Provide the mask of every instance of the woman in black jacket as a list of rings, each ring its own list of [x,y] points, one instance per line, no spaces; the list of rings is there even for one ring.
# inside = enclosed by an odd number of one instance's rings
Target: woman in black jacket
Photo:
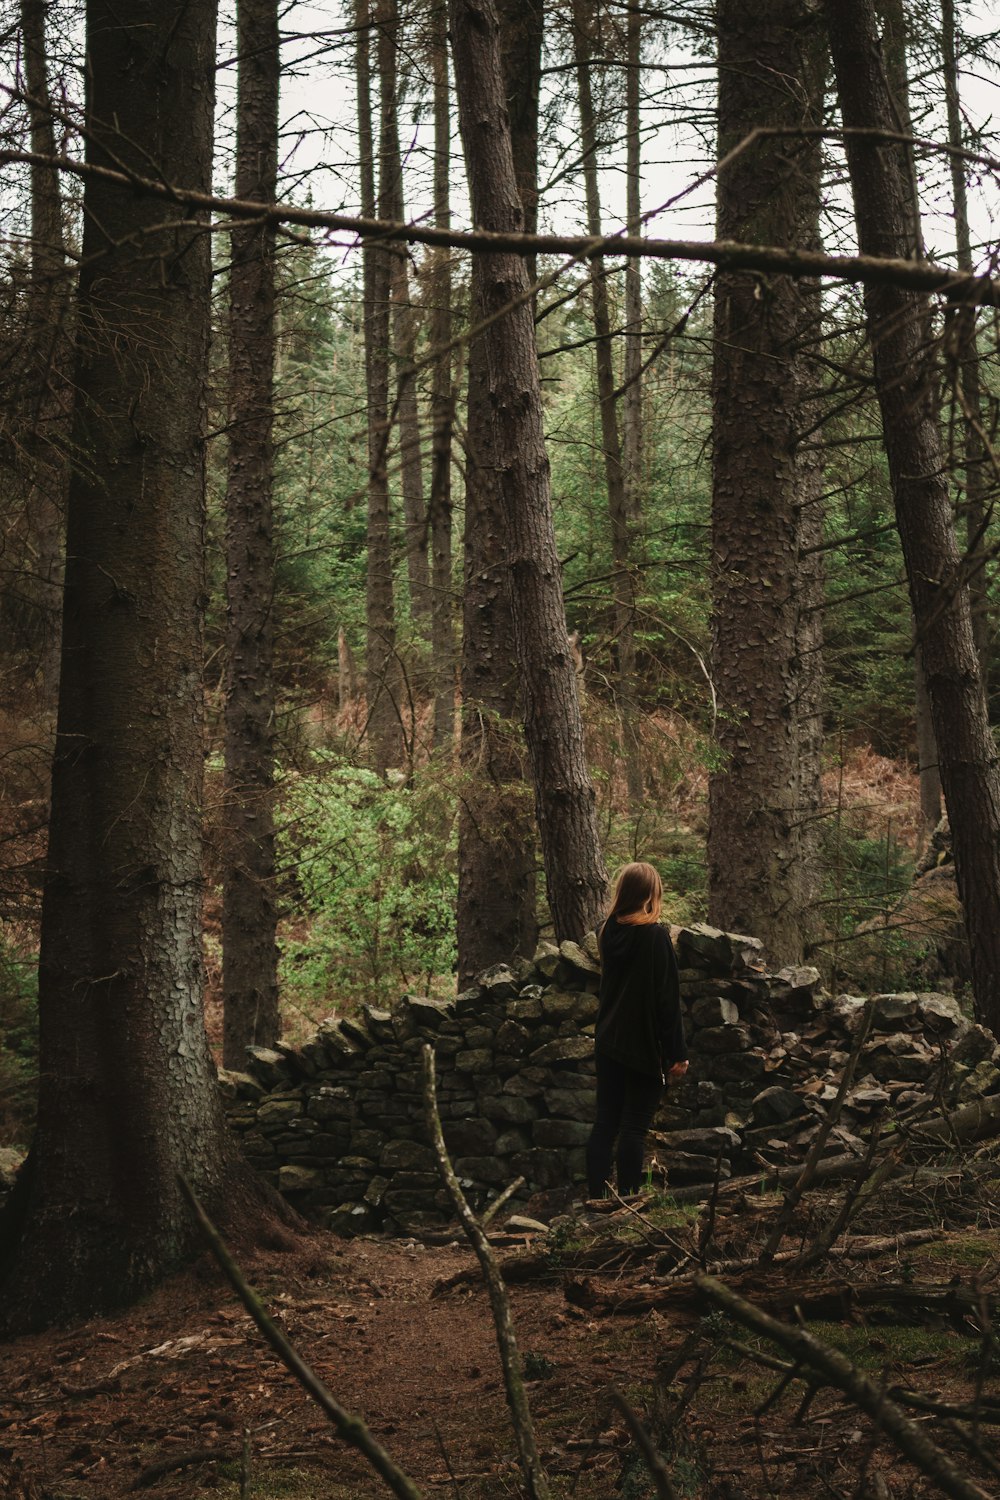
[[[612,904],[599,936],[602,967],[599,1010],[595,1033],[595,1056],[597,1075],[597,1111],[586,1154],[589,1195],[594,1199],[605,1193],[614,1160],[619,1194],[637,1193],[641,1183],[645,1138],[668,1078],[683,1076],[688,1066],[680,1003],[677,963],[667,930],[659,923],[663,890],[658,872],[646,862],[628,864],[618,876]]]

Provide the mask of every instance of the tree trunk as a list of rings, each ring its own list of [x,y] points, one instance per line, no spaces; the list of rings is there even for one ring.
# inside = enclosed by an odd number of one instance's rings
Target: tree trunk
[[[637,817],[643,801],[643,781],[635,695],[635,579],[632,563],[626,484],[618,426],[610,314],[604,257],[595,255],[589,263],[595,338],[595,359],[614,569],[617,709],[620,721],[629,810],[633,818]],[[574,0],[573,26],[588,234],[599,239],[602,235],[597,156],[597,143],[590,68],[590,6],[583,0]]]
[[[633,529],[639,525],[643,509],[642,301],[641,259],[629,256],[625,263],[625,326],[622,407],[622,457],[625,480],[627,517]],[[629,6],[627,19],[625,100],[626,104],[626,224],[628,235],[641,234],[641,159],[640,96],[642,41],[642,12],[638,6]]]
[[[925,296],[893,287],[865,287],[865,306],[897,520],[932,711],[943,788],[952,832],[958,888],[965,912],[978,1020],[994,1028],[1000,1023],[1000,784],[952,516],[947,476],[939,435],[933,341],[929,302]],[[912,199],[912,180],[897,145],[849,134],[846,146],[860,249],[865,255],[904,255],[917,208]],[[842,115],[848,130],[893,130],[894,121],[871,0],[840,0],[826,5]]]
[[[455,709],[455,655],[452,582],[452,514],[451,473],[454,409],[452,337],[452,254],[444,248],[433,253],[428,281],[432,304],[429,322],[430,344],[437,352],[432,375],[432,460],[429,514],[432,561],[432,672],[434,687],[434,744],[439,750],[452,741]],[[432,25],[431,49],[434,119],[434,206],[435,226],[446,229],[450,227],[450,141],[451,129],[446,16],[443,5],[435,9]]]
[[[988,684],[989,650],[988,578],[985,564],[988,480],[988,462],[984,439],[984,417],[976,330],[977,307],[959,305],[952,310],[948,341],[952,382],[957,401],[964,469],[964,510],[966,547],[971,565],[968,581],[973,633],[984,684]],[[971,273],[974,267],[968,211],[966,164],[960,153],[965,146],[960,105],[953,0],[941,0],[942,46],[951,171],[958,268]]]
[[[517,954],[532,955],[537,938],[536,889],[536,832],[523,738],[505,536],[485,347],[481,337],[470,344],[466,430],[463,625],[461,667],[463,792],[459,818],[459,880],[457,919],[459,983],[466,983],[484,968]],[[543,7],[518,0],[503,0],[500,8],[503,70],[508,92],[514,169],[527,232],[537,230],[538,111],[543,33]],[[473,258],[470,306],[475,321],[482,306],[480,259]]]
[[[717,735],[725,764],[711,776],[708,849],[710,920],[761,936],[773,961],[794,962],[803,951],[803,911],[813,894],[803,845],[802,769],[803,729],[815,736],[817,725],[799,722],[806,680],[800,632],[801,550],[812,534],[803,535],[804,501],[815,497],[798,444],[806,422],[807,372],[803,350],[815,313],[815,294],[795,280],[724,273],[717,277],[713,382],[713,667],[719,706]],[[784,0],[763,10],[745,0],[721,0],[717,10],[719,46],[719,154],[723,158],[757,126],[813,126],[821,121],[822,95],[815,85],[816,31],[804,0]],[[718,237],[792,246],[815,234],[819,191],[819,153],[816,139],[762,139],[730,161],[718,176]]]
[[[208,227],[192,223],[191,211],[91,178],[86,183],[78,323],[74,451],[79,457],[70,482],[62,671],[39,969],[40,1067],[38,1122],[26,1178],[5,1221],[3,1308],[8,1329],[83,1317],[131,1301],[190,1253],[196,1237],[176,1179],[182,1171],[216,1213],[236,1186],[254,1181],[237,1162],[222,1114],[203,1023],[201,804],[204,735],[201,680],[204,579],[204,381],[207,367],[211,273]],[[96,165],[128,167],[206,192],[210,190],[216,21],[211,0],[174,9],[91,0],[87,14],[87,158]]]
[[[71,365],[70,296],[58,172],[35,163],[31,167],[31,289],[28,336],[33,365],[30,384],[37,387],[34,424],[26,452],[29,481],[26,518],[38,599],[41,691],[44,704],[54,712],[58,691],[67,473],[64,453],[72,402],[69,370]],[[24,66],[33,153],[52,158],[57,153],[50,103],[46,46],[46,0],[21,0]]]
[[[397,651],[394,602],[388,467],[390,294],[394,247],[366,245],[365,332],[368,420],[368,503],[366,607],[366,688],[369,738],[372,758],[380,774],[405,762],[402,672]],[[396,131],[396,28],[398,24],[394,0],[378,0],[375,13],[378,30],[377,58],[381,100],[380,121],[378,215],[389,219],[397,192],[390,145]],[[362,173],[362,213],[369,190],[375,192],[366,182],[365,163],[371,160],[370,131],[370,44],[367,0],[358,0],[358,99]]]
[[[527,273],[520,256],[492,252],[482,256],[480,309],[486,316],[510,309],[484,333],[502,513],[509,566],[514,633],[549,903],[557,938],[578,938],[598,921],[607,885],[597,832],[593,788],[587,766],[574,670],[563,609],[560,570],[553,529],[549,469],[543,433],[540,380]],[[449,6],[456,88],[474,220],[478,226],[497,231],[522,229],[500,52],[499,23],[491,0],[452,0]]]
[[[465,455],[465,555],[463,613],[461,762],[463,774],[459,816],[457,934],[459,986],[466,986],[481,970],[519,955],[532,956],[537,938],[536,895],[536,833],[523,736],[518,719],[518,672],[509,586],[507,545],[495,454],[485,346],[481,337],[470,345],[467,432]],[[472,265],[472,316],[481,305],[479,257]]]
[[[538,134],[543,42],[545,29],[544,0],[500,0],[496,7],[500,25],[501,67],[505,85],[515,183],[522,210],[524,233],[535,234],[538,229]],[[535,256],[524,259],[529,282],[536,280]]]
[[[273,1045],[279,1035],[275,877],[274,784],[275,733],[274,630],[275,555],[273,525],[273,399],[275,336],[275,225],[243,223],[231,235],[229,359],[229,464],[226,502],[227,620],[223,905],[222,916],[224,1026],[223,1063],[229,1069],[245,1068],[247,1045]],[[236,197],[271,203],[277,198],[279,32],[276,0],[237,0],[238,62]]]
[[[428,519],[424,501],[422,450],[415,371],[417,326],[410,290],[409,247],[399,241],[389,248],[399,442],[400,485],[403,499],[404,543],[412,618],[425,635],[430,629],[431,601],[428,561]],[[405,219],[405,201],[398,121],[398,82],[399,18],[394,2],[380,11],[379,56],[382,91],[392,88],[391,109],[383,93],[381,167],[388,183],[382,206],[385,216],[399,223]]]
[[[922,655],[918,645],[913,654],[915,734],[923,837],[928,840],[940,821],[942,792],[929,696],[924,678]],[[902,0],[877,0],[877,14],[881,24],[885,74],[895,129],[906,138],[914,135],[909,99],[909,81],[906,46],[906,18]],[[922,259],[924,251],[918,204],[918,190],[913,146],[907,142],[902,145],[908,184],[908,219],[904,253],[908,258]]]

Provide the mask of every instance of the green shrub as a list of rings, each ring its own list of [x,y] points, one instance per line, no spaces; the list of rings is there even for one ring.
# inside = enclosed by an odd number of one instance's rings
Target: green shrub
[[[409,988],[431,989],[436,976],[451,974],[455,960],[454,912],[457,895],[454,803],[442,775],[431,766],[405,785],[386,785],[373,771],[337,762],[328,752],[316,755],[313,772],[288,779],[279,826],[280,864],[290,905],[282,936],[281,980],[283,993],[314,1019],[332,1009],[343,1010],[364,1000],[386,1003]]]
[[[37,1081],[37,976],[35,960],[28,960],[0,941],[0,1145],[26,1145],[32,1133],[36,1103]]]

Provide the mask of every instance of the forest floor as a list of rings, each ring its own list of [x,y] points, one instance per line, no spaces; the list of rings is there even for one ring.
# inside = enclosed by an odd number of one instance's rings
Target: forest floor
[[[699,1244],[695,1213],[654,1198],[502,1246],[539,1445],[554,1497],[643,1499],[656,1493],[612,1392],[617,1390],[659,1442],[677,1497],[743,1500],[778,1494],[886,1500],[941,1492],[835,1387],[774,1366],[789,1354],[713,1309],[685,1271],[684,1256]],[[23,1500],[101,1500],[137,1493],[168,1500],[221,1499],[347,1500],[389,1493],[359,1455],[341,1441],[260,1336],[208,1257],[129,1311],[0,1346],[0,1494]],[[423,1493],[486,1500],[523,1495],[491,1318],[474,1257],[465,1244],[338,1238],[319,1232],[245,1262],[244,1269],[285,1331],[343,1406],[362,1417]],[[915,1243],[913,1206],[882,1198],[868,1225],[856,1225],[858,1258],[829,1260],[806,1273],[753,1264],[781,1199],[749,1194],[722,1201],[711,1225],[713,1255],[727,1263],[721,1279],[758,1306],[840,1348],[877,1387],[877,1402],[902,1400],[907,1418],[986,1494],[1000,1495],[998,1355],[992,1332],[1000,1257],[1000,1217],[981,1201],[942,1218],[938,1202],[926,1216],[926,1242]],[[910,1235],[873,1249],[872,1235],[906,1223]]]

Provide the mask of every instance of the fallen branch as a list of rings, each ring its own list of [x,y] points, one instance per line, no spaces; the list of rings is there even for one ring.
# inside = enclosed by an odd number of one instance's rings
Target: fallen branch
[[[507,1396],[521,1465],[529,1500],[550,1500],[548,1484],[537,1450],[532,1419],[525,1389],[508,1296],[497,1258],[482,1227],[465,1198],[447,1152],[437,1105],[433,1048],[425,1044],[422,1050],[426,1126],[437,1160],[440,1173],[461,1224],[479,1261],[491,1306]]]
[[[971,1336],[977,1331],[966,1320],[978,1315],[979,1303],[975,1294],[960,1286],[881,1283],[861,1287],[849,1281],[821,1282],[810,1289],[797,1279],[775,1288],[773,1275],[764,1278],[753,1265],[740,1285],[752,1293],[771,1314],[799,1310],[805,1318],[839,1320],[878,1310],[886,1322],[913,1322],[929,1315],[950,1320],[957,1328]],[[566,1277],[563,1295],[569,1303],[597,1314],[639,1317],[653,1311],[664,1312],[701,1303],[702,1272],[668,1282],[656,1289],[628,1294],[603,1291],[590,1277]],[[996,1310],[997,1298],[991,1299],[991,1312]]]
[[[986,1491],[963,1475],[919,1425],[910,1419],[886,1393],[853,1365],[843,1353],[826,1345],[803,1328],[782,1324],[712,1277],[698,1276],[697,1288],[710,1302],[745,1327],[769,1339],[787,1352],[795,1363],[808,1367],[822,1375],[827,1383],[844,1392],[895,1444],[902,1453],[954,1500],[991,1500]]]
[[[971,1142],[997,1133],[1000,1128],[1000,1095],[992,1095],[964,1106],[947,1114],[943,1113],[909,1125],[906,1130],[909,1138],[918,1143],[936,1143]]]
[[[330,1419],[340,1437],[360,1451],[400,1500],[422,1500],[421,1493],[372,1435],[366,1425],[340,1405],[267,1312],[261,1300],[245,1279],[187,1180],[179,1175],[181,1190],[214,1257],[242,1303],[262,1334],[289,1371]]]
[[[613,1387],[609,1394],[612,1403],[623,1417],[642,1456],[654,1485],[659,1500],[677,1500],[677,1494],[664,1461],[652,1442],[646,1429],[622,1393]]]
[[[518,1176],[484,1209],[480,1217],[480,1221],[484,1228],[489,1224],[499,1211],[519,1190],[525,1183],[524,1176]]]
[[[348,215],[281,202],[265,203],[213,194],[63,154],[42,154],[16,148],[0,150],[0,167],[20,164],[92,179],[191,209],[191,221],[201,229],[206,210],[237,220],[320,229],[379,243],[396,241],[498,254],[564,254],[578,259],[613,256],[690,261],[713,264],[725,270],[747,270],[798,277],[826,277],[849,283],[887,285],[939,294],[972,305],[1000,305],[1000,283],[987,275],[977,275],[930,262],[866,255],[836,256],[797,247],[758,245],[725,240],[681,241],[622,234],[593,237],[445,229],[430,225]]]
[[[147,1488],[166,1475],[182,1469],[208,1463],[230,1462],[237,1456],[234,1449],[205,1449],[176,1454],[158,1461],[144,1468],[129,1487],[130,1492]]]
[[[871,1029],[874,1017],[874,1004],[869,1000],[865,1006],[836,1095],[824,1120],[812,1142],[804,1163],[798,1176],[787,1192],[773,1227],[758,1257],[762,1266],[770,1263],[802,1197],[813,1181],[830,1135],[839,1120],[846,1097],[858,1066],[863,1048]]]
[[[827,1255],[851,1219],[862,1213],[897,1164],[902,1153],[897,1149],[884,1158],[873,1172],[868,1172],[877,1147],[874,1137],[855,1183],[847,1192],[839,1210],[811,1244],[803,1250],[793,1262],[796,1269],[803,1270]]]

